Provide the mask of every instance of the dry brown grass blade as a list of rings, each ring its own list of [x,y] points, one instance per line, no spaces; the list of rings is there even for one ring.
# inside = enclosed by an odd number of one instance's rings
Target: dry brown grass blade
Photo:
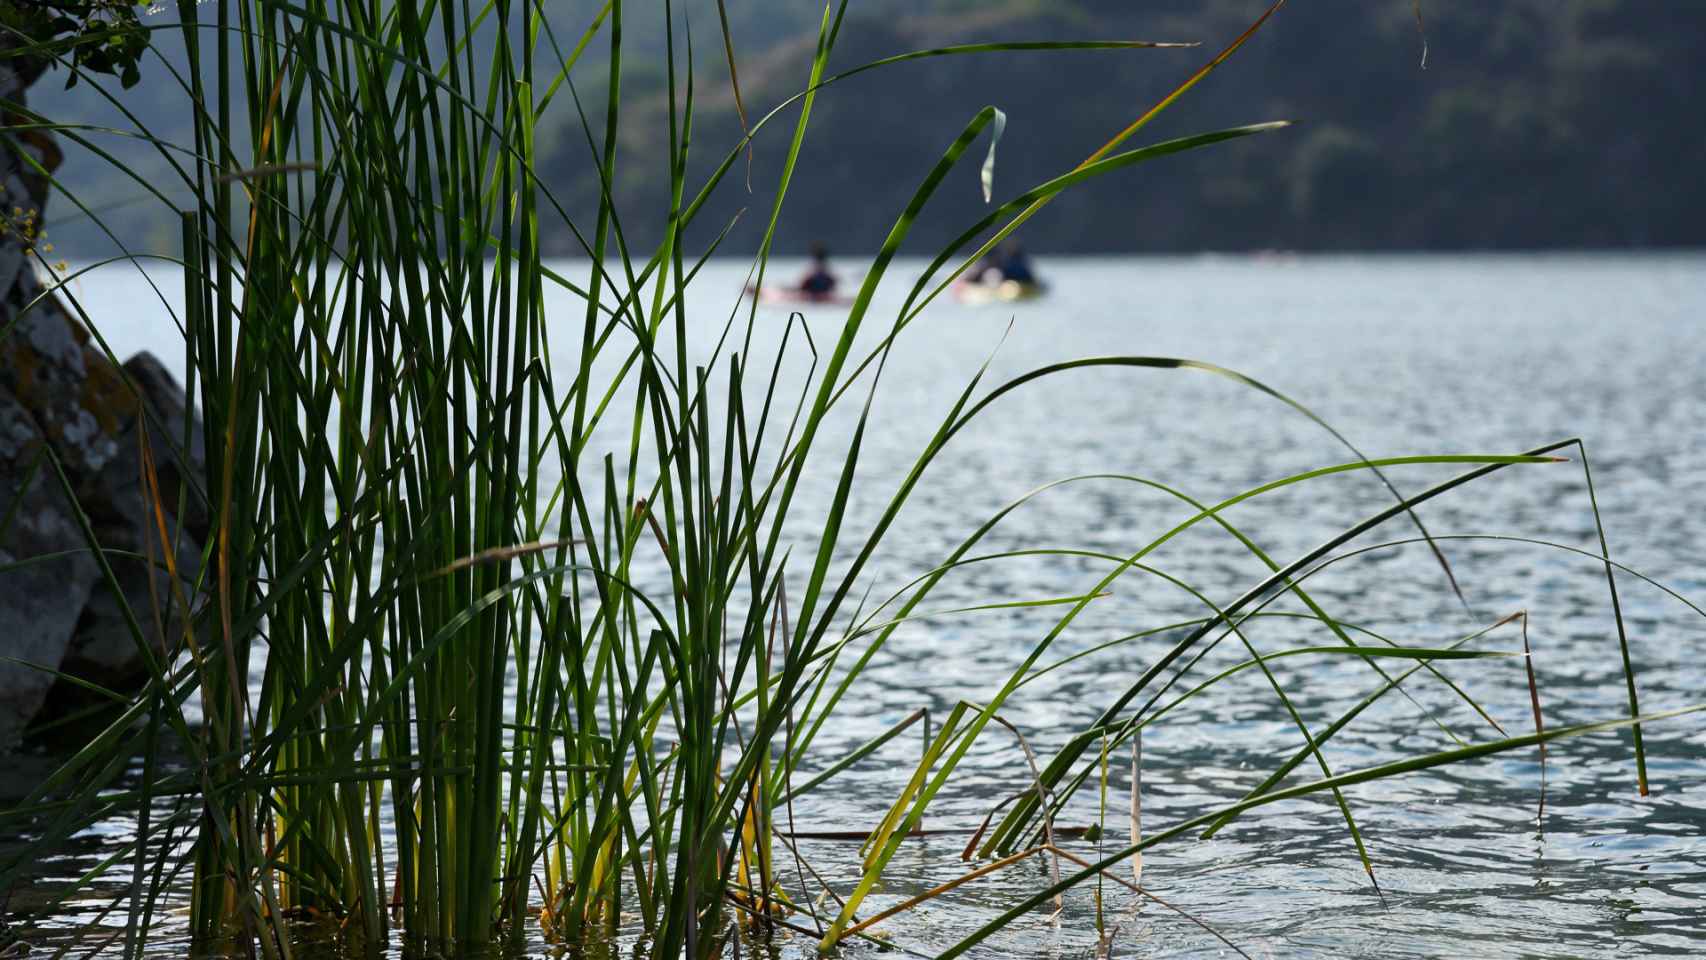
[[[805,840],[862,842],[871,837],[874,831],[854,830],[839,831],[793,831],[785,833],[778,831],[776,835]],[[978,831],[965,828],[939,828],[933,829],[915,828],[903,835],[909,838],[922,838],[971,835],[974,842],[978,839]],[[1056,839],[1078,839],[1090,834],[1094,827],[1090,825],[1076,826],[1054,826],[1053,831]],[[997,808],[996,813],[1014,798],[1010,797]],[[961,858],[970,860],[970,853]]]
[[[1044,786],[1036,757],[1022,733],[1014,726],[999,715],[992,715],[993,720],[1010,731],[1015,737],[1025,755],[1031,771],[1033,785],[1038,799],[1039,809],[1043,811],[1043,831],[1044,845],[1053,848],[1055,844],[1051,796]],[[1051,866],[1051,877],[1057,885],[1060,879],[1059,861],[1058,854]],[[1055,901],[1057,914],[1064,909],[1064,894],[1056,894]]]
[[[995,816],[1012,803],[1026,795],[1022,793],[1010,796],[993,806],[978,827],[973,830],[966,846],[961,854],[962,861],[970,861],[973,857],[977,848]]]
[[[1131,843],[1135,845],[1142,841],[1141,816],[1141,742],[1142,732],[1140,727],[1134,736],[1132,750],[1131,773],[1130,819]],[[1133,883],[1141,884],[1143,865],[1143,851],[1137,851],[1132,857]]]
[[[897,914],[902,913],[976,879],[998,871],[1047,849],[1046,844],[1012,854],[916,895],[865,920],[849,927],[843,932],[842,937],[853,935]]]
[[[747,166],[746,187],[748,194],[752,192],[751,180],[753,153],[750,129],[738,81],[738,73],[732,39],[725,7],[725,0],[717,0],[717,5],[734,101],[743,136],[747,144]]]
[[[193,608],[184,593],[180,570],[177,565],[176,546],[167,529],[163,500],[147,427],[145,410],[139,409],[137,424],[142,477],[150,511],[153,516],[152,532],[158,539],[175,602],[181,612],[183,627],[183,642],[200,670],[206,670],[202,655],[194,634],[193,623]],[[151,603],[163,645],[167,642],[160,600],[156,595],[155,577],[148,578]],[[152,565],[152,537],[145,537],[145,545]],[[175,657],[178,651],[172,650],[170,656]]]
[[[897,950],[908,955],[924,957],[929,956],[917,953],[865,933],[854,934],[849,931],[848,936],[857,936],[878,945],[884,951]],[[782,918],[772,918],[772,922],[778,926],[799,934],[816,937],[821,935],[805,927]],[[737,894],[736,890],[725,893],[724,900],[737,909],[750,914],[753,909],[752,904],[743,901]],[[812,910],[801,906],[800,911],[821,925],[824,919]]]
[[[1542,713],[1535,670],[1528,635],[1528,614],[1526,610],[1519,613],[1524,651],[1524,659],[1536,736],[1544,735]],[[1538,745],[1540,761],[1540,787],[1536,821],[1538,830],[1543,833],[1546,780],[1546,743],[1542,740]]]
[[[1183,917],[1210,934],[1246,960],[1254,959],[1230,940],[1205,922],[1179,907],[1157,896],[1138,884],[1110,875],[1110,878],[1137,894]],[[1091,863],[1067,851],[1055,848],[1051,851],[1085,869],[1092,867]],[[1111,950],[1113,930],[1103,939]]]
[[[441,577],[477,565],[507,561],[522,556],[548,551],[579,542],[574,540],[559,540],[555,541],[538,541],[522,544],[490,548],[461,558],[430,573],[429,578]]]
[[[1109,155],[1119,146],[1226,61],[1254,35],[1285,4],[1286,0],[1275,0],[1259,18],[1215,57],[1197,71],[1181,85],[1135,120],[1080,164],[1080,168],[1087,166]]]
[[[216,178],[215,183],[226,184],[280,174],[306,172],[315,172],[320,169],[317,164],[310,162],[289,162],[287,163],[264,164],[249,168],[228,172]]]

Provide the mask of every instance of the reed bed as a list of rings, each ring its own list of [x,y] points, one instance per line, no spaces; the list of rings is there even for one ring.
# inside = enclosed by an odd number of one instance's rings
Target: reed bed
[[[902,478],[858,473],[882,366],[908,326],[957,276],[1066,189],[1153,160],[1283,128],[1274,121],[1139,146],[1127,144],[1254,36],[1277,5],[1193,72],[1075,168],[995,202],[1002,112],[989,106],[950,132],[827,341],[790,321],[766,368],[755,305],[734,305],[710,355],[689,355],[688,285],[717,244],[689,250],[686,234],[756,138],[786,153],[751,276],[760,285],[816,98],[848,75],[924,58],[1156,47],[1128,41],[985,43],[908,53],[830,74],[847,3],[827,3],[801,93],[762,116],[702,182],[689,175],[697,86],[719,77],[678,10],[666,10],[667,156],[621,156],[625,4],[609,0],[571,37],[542,0],[445,0],[429,4],[317,0],[178,1],[175,20],[190,57],[177,82],[196,106],[193,143],[155,143],[192,205],[181,211],[184,349],[208,470],[181,495],[205,500],[218,530],[183,590],[157,600],[191,624],[123,712],[6,820],[29,823],[48,847],[98,819],[134,818],[138,829],[108,871],[126,870],[127,954],[142,956],[170,889],[188,889],[190,932],[205,950],[292,957],[304,919],[330,918],[352,954],[400,943],[421,953],[470,957],[538,935],[566,946],[636,935],[659,957],[720,955],[733,929],[836,945],[892,913],[863,908],[890,861],[1019,687],[1108,649],[1048,662],[1053,643],[1122,576],[1160,574],[1144,558],[1199,523],[1223,530],[1272,571],[1228,603],[1182,580],[1204,608],[1170,649],[1052,757],[1033,757],[1022,792],[995,809],[966,852],[984,863],[908,908],[1019,861],[1049,857],[1054,879],[945,955],[966,952],[1014,918],[1095,877],[1141,889],[1141,851],[1189,831],[1211,831],[1261,805],[1322,792],[1341,810],[1348,840],[1375,877],[1344,786],[1622,727],[1645,785],[1637,690],[1624,636],[1629,716],[1568,728],[1503,734],[1368,770],[1336,770],[1322,748],[1366,707],[1412,682],[1449,683],[1435,663],[1513,654],[1484,644],[1488,630],[1427,649],[1370,639],[1322,607],[1304,584],[1346,545],[1389,522],[1434,546],[1413,508],[1492,473],[1587,458],[1574,440],[1515,454],[1368,459],[1345,441],[1345,460],[1206,504],[1147,478],[1125,478],[1175,497],[1182,517],[1171,533],[1103,560],[1107,572],[1071,597],[990,597],[989,606],[1063,609],[1002,686],[926,722],[926,749],[911,780],[865,837],[859,875],[809,880],[782,824],[790,805],[920,721],[921,713],[847,756],[825,757],[817,742],[895,629],[925,614],[932,591],[953,570],[1015,556],[1090,556],[1060,547],[981,555],[979,543],[1030,496],[1006,506],[887,603],[865,603],[869,564],[938,455],[1005,397],[1043,379],[1110,367],[1137,376],[1218,375],[1288,416],[1316,417],[1266,386],[1205,362],[1155,357],[1091,357],[991,384],[976,372]],[[1146,728],[1205,689],[1243,671],[1259,672],[1305,744],[1244,797],[1145,833],[1133,790],[1126,846],[1101,844],[1093,861],[1059,846],[1054,818],[1079,790],[1094,789],[1102,818],[1122,805],[1109,783]],[[1290,562],[1271,558],[1223,514],[1233,504],[1333,474],[1357,472],[1387,486],[1391,505]],[[990,212],[936,254],[893,318],[876,316],[872,299],[934,195],[981,188]],[[538,180],[536,132],[546,111],[574,111],[604,191],[594,216],[576,220]],[[1365,699],[1327,726],[1308,724],[1269,664],[1300,655],[1364,661],[1372,685]],[[626,163],[668,163],[672,188],[661,242],[636,252],[612,196]],[[1308,647],[1260,652],[1247,637],[1282,595],[1301,602],[1322,638]],[[573,232],[590,267],[566,278],[540,257],[543,230]],[[1406,495],[1388,477],[1413,464],[1459,464],[1458,477]],[[874,525],[847,523],[853,489],[892,488]],[[821,513],[800,510],[807,469],[830,472],[836,490]],[[1201,658],[1230,639],[1249,659],[1211,676]],[[98,149],[98,132],[37,118],[71,142]],[[585,303],[578,316],[547,315],[548,290]],[[138,754],[147,771],[137,790],[110,787]],[[1612,606],[1621,570],[1605,548],[1587,559],[1604,567]],[[132,610],[143,649],[158,611]],[[781,375],[784,359],[810,368],[798,390]],[[188,422],[148,425],[190,446]],[[576,81],[607,92],[601,105],[581,101]],[[167,770],[163,742],[185,755]]]

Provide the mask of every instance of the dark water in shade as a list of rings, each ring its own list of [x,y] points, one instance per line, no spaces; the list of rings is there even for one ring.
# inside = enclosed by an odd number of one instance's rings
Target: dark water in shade
[[[1700,604],[1706,590],[1706,254],[1647,255],[1041,260],[1052,293],[1037,302],[971,308],[943,299],[908,328],[882,376],[849,527],[868,530],[924,440],[987,356],[990,385],[1052,361],[1105,353],[1195,357],[1244,372],[1306,404],[1372,456],[1517,452],[1570,436],[1584,439],[1613,556]],[[1531,750],[1347,789],[1385,898],[1376,895],[1331,801],[1315,798],[1262,807],[1209,841],[1179,838],[1145,855],[1144,886],[1257,957],[1625,957],[1706,955],[1706,720],[1697,714],[1647,728],[1652,795],[1639,798],[1627,732],[1556,742],[1548,754],[1543,820],[1538,755]],[[998,403],[933,466],[872,568],[873,603],[937,563],[982,519],[1043,483],[1088,472],[1152,477],[1206,502],[1303,470],[1353,459],[1327,432],[1272,398],[1202,372],[1101,370],[1045,380]],[[1524,610],[1548,726],[1613,718],[1628,708],[1603,569],[1578,554],[1502,539],[1443,540],[1470,607],[1464,611],[1426,550],[1413,544],[1369,551],[1326,568],[1307,583],[1329,613],[1405,644],[1439,646]],[[957,699],[986,700],[1049,631],[1063,607],[940,617],[900,629],[820,742],[819,757],[833,758],[923,706],[942,717]],[[1143,737],[1143,824],[1150,833],[1240,796],[1302,741],[1258,671],[1246,671],[1171,715]],[[1598,548],[1581,464],[1514,467],[1424,505],[1421,519],[1441,538],[1496,534]],[[1175,499],[1124,480],[1092,479],[1047,492],[1001,523],[988,550],[1054,545],[1128,555],[1190,514]],[[1336,773],[1498,735],[1443,684],[1419,674],[1336,737],[1324,752]],[[1043,755],[1091,719],[1181,635],[1176,630],[1114,647],[1023,686],[1002,712]],[[1647,712],[1706,701],[1706,620],[1659,590],[1623,575],[1618,582]],[[1391,501],[1368,473],[1347,473],[1287,488],[1228,510],[1226,517],[1282,564]],[[1120,579],[1041,656],[1044,665],[1126,634],[1202,615],[1201,602],[1163,580],[1132,571]],[[886,927],[904,949],[934,955],[1042,885],[1045,869],[1030,863],[974,883]],[[911,733],[795,807],[801,829],[868,829],[911,773],[919,738]],[[928,608],[1084,593],[1108,568],[1088,561],[1050,558],[979,564],[948,579]],[[1009,734],[991,727],[926,818],[928,828],[974,828],[993,802],[1027,786],[1026,761]],[[1233,956],[1193,921],[1108,883],[1103,890],[1117,957]],[[1145,559],[1226,604],[1266,571],[1230,536],[1203,523]],[[1323,727],[1380,682],[1361,661],[1297,657],[1272,665],[1308,725]],[[1083,886],[1057,919],[1035,912],[986,943],[979,956],[1094,956],[1094,902]],[[1515,736],[1533,728],[1521,659],[1443,663],[1440,668]],[[946,835],[906,845],[865,913],[961,874],[961,839]],[[696,283],[690,350],[707,349],[746,276],[742,265],[714,263]],[[133,825],[115,822],[78,839],[74,852],[47,865],[47,890],[107,857]],[[78,901],[36,939],[83,955],[102,941],[85,930],[112,892]],[[1246,631],[1258,650],[1334,642],[1316,623],[1272,617]],[[822,514],[851,420],[841,415],[797,517]],[[81,284],[92,313],[137,298],[136,281],[108,273]],[[108,329],[115,350],[174,350],[158,322]],[[1123,842],[1130,776],[1123,755],[1113,761],[1109,844]],[[801,848],[827,877],[849,877],[854,845],[815,842]],[[1392,482],[1412,493],[1463,468],[1393,467]],[[819,347],[832,343],[845,310],[806,309]],[[1476,642],[1478,648],[1521,651],[1521,631],[1509,625]],[[1246,658],[1234,639],[1207,656],[1200,677]],[[787,312],[761,307],[756,338],[774,342]],[[177,956],[181,917],[165,917],[156,953]],[[1397,521],[1354,542],[1366,547],[1414,535]],[[892,283],[870,321],[887,325],[906,285]],[[1060,822],[1085,824],[1097,815],[1092,790]],[[780,955],[810,957],[813,943],[803,937],[774,946]],[[564,298],[565,329],[580,311]]]

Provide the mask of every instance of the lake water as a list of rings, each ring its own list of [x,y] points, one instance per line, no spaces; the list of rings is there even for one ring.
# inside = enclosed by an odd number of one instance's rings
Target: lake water
[[[1706,587],[1706,253],[1639,255],[1041,259],[1049,295],[1031,302],[973,307],[942,298],[909,327],[883,373],[849,526],[866,530],[954,399],[987,358],[989,386],[1052,361],[1112,353],[1196,358],[1244,372],[1312,408],[1370,456],[1515,453],[1568,437],[1585,441],[1613,556],[1700,604]],[[1647,727],[1652,795],[1638,797],[1627,732],[1556,742],[1548,753],[1544,818],[1536,823],[1541,768],[1532,750],[1345,790],[1366,839],[1383,897],[1375,894],[1330,800],[1308,799],[1260,808],[1210,840],[1179,839],[1145,855],[1144,887],[1257,957],[1617,957],[1706,955],[1706,720],[1696,715]],[[930,470],[871,573],[877,599],[933,566],[986,517],[1044,483],[1087,473],[1149,477],[1209,503],[1299,471],[1355,459],[1330,434],[1269,396],[1200,371],[1098,370],[1045,379],[1001,401]],[[1459,605],[1425,547],[1376,548],[1329,567],[1309,582],[1327,612],[1402,643],[1437,647],[1524,610],[1547,725],[1616,718],[1627,706],[1603,569],[1584,556],[1486,534],[1598,549],[1578,454],[1570,462],[1511,468],[1425,504],[1420,517],[1443,542],[1469,606]],[[821,757],[838,755],[923,706],[940,718],[958,699],[986,700],[1056,621],[1058,607],[937,618],[899,630],[822,744]],[[1143,828],[1154,832],[1242,795],[1302,742],[1257,671],[1247,671],[1167,718],[1143,738]],[[1053,545],[1128,555],[1191,513],[1172,498],[1122,479],[1086,479],[1043,494],[1000,525],[989,550]],[[1439,682],[1420,674],[1330,742],[1326,754],[1336,773],[1431,750],[1498,735]],[[1177,639],[1176,631],[1120,645],[1024,686],[1002,712],[1043,755],[1083,726]],[[1706,620],[1655,588],[1621,575],[1619,586],[1646,712],[1706,701]],[[1355,471],[1286,488],[1229,510],[1226,517],[1282,564],[1392,501],[1372,475]],[[1047,663],[1142,630],[1203,615],[1200,601],[1160,579],[1131,572],[1085,612],[1042,659]],[[1045,870],[1032,863],[971,884],[887,927],[900,947],[932,956],[1041,886]],[[919,739],[910,733],[796,808],[800,829],[868,829],[910,774]],[[1107,569],[1088,561],[1023,560],[977,565],[943,583],[930,608],[1085,592]],[[1109,884],[1104,891],[1116,957],[1233,956],[1193,921]],[[995,801],[1027,786],[1024,754],[993,727],[925,820],[933,829],[974,828]],[[145,347],[174,360],[170,329],[133,273],[103,270],[74,288],[121,356]],[[1225,604],[1267,571],[1226,533],[1201,524],[1146,559]],[[1307,723],[1322,727],[1379,684],[1362,662],[1296,657],[1273,664]],[[1090,957],[1096,944],[1089,888],[1078,889],[1058,919],[1037,911],[981,947],[981,956]],[[1533,730],[1521,659],[1440,665],[1514,736]],[[907,844],[868,911],[962,874],[961,839],[950,835]],[[706,352],[746,278],[744,263],[713,263],[695,283],[689,348]],[[1261,650],[1334,642],[1317,624],[1274,617],[1247,631]],[[36,939],[81,955],[100,939],[71,933],[108,899],[84,898]],[[49,887],[97,863],[128,827],[115,823],[50,867]],[[831,452],[807,487],[797,516],[821,515],[838,466]],[[1399,489],[1413,493],[1464,468],[1417,465],[1389,471]],[[870,322],[886,324],[920,265],[900,263]],[[805,848],[827,877],[856,860],[854,845],[819,842]],[[804,308],[820,348],[836,337],[846,308]],[[787,321],[786,309],[759,310],[756,339],[773,343]],[[1521,631],[1509,625],[1474,643],[1479,649],[1522,650]],[[1123,756],[1114,766],[1109,808],[1124,812],[1130,781]],[[1415,529],[1397,520],[1350,546],[1409,539]],[[1203,665],[1218,670],[1246,657],[1225,643]],[[578,329],[580,308],[566,297],[558,306],[565,332]],[[1096,812],[1088,795],[1060,823],[1085,824]],[[1124,814],[1110,817],[1110,845],[1126,839]],[[804,938],[781,945],[783,955],[811,956]],[[178,279],[157,273],[170,302]],[[158,955],[182,952],[166,937]]]

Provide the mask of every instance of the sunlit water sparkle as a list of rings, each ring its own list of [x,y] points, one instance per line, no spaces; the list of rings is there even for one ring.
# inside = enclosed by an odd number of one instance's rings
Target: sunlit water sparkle
[[[1054,360],[1109,353],[1193,357],[1242,371],[1307,404],[1370,454],[1513,453],[1570,436],[1585,439],[1614,556],[1698,602],[1706,597],[1706,254],[1671,255],[1111,259],[1041,260],[1051,293],[1037,302],[971,308],[943,299],[919,316],[885,369],[848,526],[868,530],[919,448],[982,360],[993,355],[986,385]],[[1626,957],[1706,954],[1706,722],[1695,716],[1648,728],[1652,796],[1639,797],[1626,733],[1555,743],[1548,757],[1545,820],[1538,826],[1539,758],[1530,751],[1348,789],[1385,899],[1375,894],[1330,800],[1287,802],[1253,812],[1211,840],[1177,839],[1146,854],[1144,885],[1257,957]],[[1091,472],[1154,477],[1208,502],[1295,472],[1352,459],[1327,433],[1270,398],[1202,373],[1097,371],[1047,380],[1000,403],[978,428],[959,436],[902,515],[872,574],[879,598],[940,561],[966,533],[1004,504],[1051,480]],[[1612,718],[1627,708],[1603,571],[1582,557],[1508,541],[1444,541],[1472,610],[1463,611],[1423,547],[1382,549],[1327,568],[1309,583],[1327,610],[1405,643],[1439,645],[1525,609],[1548,725]],[[936,619],[899,630],[820,744],[819,757],[836,757],[923,705],[940,717],[959,698],[986,699],[1053,624],[1057,608]],[[1242,795],[1301,741],[1254,670],[1170,718],[1144,737],[1144,827],[1151,832]],[[1421,516],[1435,535],[1502,534],[1597,547],[1579,462],[1514,469],[1425,505]],[[1061,544],[1127,554],[1185,516],[1175,501],[1118,481],[1086,481],[1043,495],[996,530],[989,549]],[[1173,631],[1117,648],[1025,686],[1002,712],[1044,753],[1089,721],[1179,635]],[[1619,578],[1646,711],[1706,700],[1706,622],[1654,588]],[[1326,753],[1340,771],[1453,745],[1424,709],[1466,740],[1495,735],[1447,689],[1418,677],[1337,736]],[[1347,473],[1236,506],[1227,516],[1282,563],[1391,501],[1369,475]],[[934,955],[1043,884],[1044,868],[1029,864],[970,885],[885,928],[904,949]],[[794,809],[803,829],[871,827],[912,770],[919,739],[909,734]],[[1138,629],[1201,615],[1192,597],[1133,573],[1089,609],[1042,660],[1046,663]],[[1108,884],[1104,889],[1116,956],[1165,958],[1233,955],[1193,922]],[[1026,786],[1023,757],[1008,735],[992,728],[926,819],[928,828],[974,828],[994,801]],[[945,582],[930,607],[1082,592],[1104,571],[1087,563],[1033,560],[976,566]],[[182,366],[167,323],[137,307],[153,295],[132,275],[108,269],[77,282],[78,294],[120,354],[147,347]],[[1227,603],[1264,572],[1231,538],[1202,524],[1148,559]],[[1091,957],[1096,947],[1089,887],[1069,895],[1063,916],[1033,913],[981,947],[977,956]],[[1306,719],[1319,727],[1366,694],[1376,679],[1358,662],[1296,658],[1274,664]],[[1515,735],[1532,728],[1520,659],[1441,665]],[[894,860],[867,912],[959,875],[961,838],[910,842]],[[96,918],[115,891],[109,885],[75,901],[33,936],[41,946],[88,953],[125,922],[122,910]],[[695,284],[690,349],[707,351],[745,277],[744,263],[713,263]],[[44,863],[44,893],[110,855],[135,826],[114,821],[80,836],[66,856]],[[797,514],[808,518],[829,499],[850,419],[842,415]],[[1262,650],[1327,639],[1302,621],[1266,620],[1248,632]],[[803,849],[822,873],[851,880],[853,846],[810,842]],[[919,265],[903,263],[878,298],[872,324],[887,324]],[[819,347],[833,341],[845,309],[805,308]],[[1395,468],[1392,479],[1411,493],[1459,468]],[[180,956],[182,917],[164,917],[153,955]],[[1116,757],[1109,808],[1124,812],[1130,776]],[[1521,634],[1507,626],[1479,642],[1484,649],[1521,650]],[[757,340],[773,343],[788,315],[759,310]],[[812,942],[797,937],[766,948],[784,956],[812,956]],[[550,308],[572,332],[582,311],[567,295]],[[1244,658],[1228,642],[1204,664],[1218,669]],[[1393,522],[1358,546],[1414,535]],[[1095,800],[1089,793],[1062,823],[1087,823]],[[1110,845],[1126,839],[1123,814],[1111,817]],[[155,274],[173,303],[178,277]]]

